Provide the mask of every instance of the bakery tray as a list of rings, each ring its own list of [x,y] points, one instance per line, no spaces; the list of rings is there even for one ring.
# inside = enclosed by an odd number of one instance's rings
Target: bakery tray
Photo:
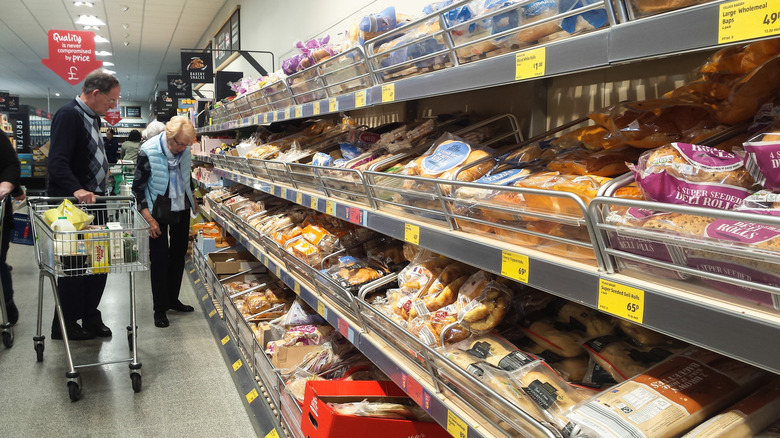
[[[326,98],[327,96],[322,80],[319,75],[316,65],[290,75],[286,78],[286,82],[296,104],[298,105]]]
[[[337,96],[373,86],[375,82],[362,46],[356,46],[337,55],[320,62],[317,67],[325,89],[329,97]]]
[[[292,93],[289,89],[284,79],[276,82],[269,84],[261,89],[268,104],[272,110],[281,110],[285,108],[293,106],[295,104],[293,98]]]

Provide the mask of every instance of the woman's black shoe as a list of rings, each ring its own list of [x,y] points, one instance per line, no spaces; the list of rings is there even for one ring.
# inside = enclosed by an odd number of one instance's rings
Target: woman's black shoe
[[[170,307],[170,310],[174,310],[180,312],[193,312],[194,310],[193,306],[183,304],[179,301],[177,301],[177,303]]]
[[[154,315],[155,326],[158,327],[162,328],[170,326],[169,325],[169,321],[165,312],[155,312]]]

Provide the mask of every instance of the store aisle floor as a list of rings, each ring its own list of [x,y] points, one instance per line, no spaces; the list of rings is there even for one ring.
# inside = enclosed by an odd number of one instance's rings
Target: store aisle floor
[[[11,245],[8,262],[13,268],[15,299],[20,311],[20,322],[14,327],[15,343],[10,350],[0,345],[0,435],[7,437],[33,437],[50,435],[88,437],[117,437],[160,436],[171,437],[254,436],[255,432],[217,344],[187,279],[183,280],[181,300],[196,307],[195,313],[169,312],[170,327],[163,329],[154,327],[148,272],[136,274],[137,310],[139,326],[138,355],[142,365],[143,385],[141,393],[133,393],[127,364],[114,364],[81,370],[83,389],[82,399],[74,404],[70,401],[66,386],[66,361],[63,342],[50,339],[53,299],[47,284],[45,291],[43,334],[47,337],[43,362],[37,363],[32,341],[36,328],[38,273],[32,246]],[[129,324],[129,274],[111,274],[100,308],[104,320],[114,333],[112,339],[71,342],[75,363],[91,363],[130,357],[125,329]]]

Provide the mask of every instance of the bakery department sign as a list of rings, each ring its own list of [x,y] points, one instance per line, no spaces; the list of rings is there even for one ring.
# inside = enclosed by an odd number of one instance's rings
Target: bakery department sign
[[[102,67],[103,63],[95,58],[95,33],[88,31],[56,30],[48,30],[49,58],[40,60],[42,63],[71,85],[76,85],[83,81],[87,74],[98,68]]]
[[[183,81],[189,83],[212,83],[214,78],[213,71],[213,64],[212,57],[210,52],[181,52],[181,68]]]

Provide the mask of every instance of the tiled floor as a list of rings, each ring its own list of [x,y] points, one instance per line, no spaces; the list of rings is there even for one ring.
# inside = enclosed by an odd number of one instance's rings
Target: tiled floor
[[[43,333],[47,337],[43,362],[37,363],[32,338],[35,332],[38,280],[38,270],[34,262],[33,246],[11,245],[8,262],[13,266],[15,298],[21,314],[19,323],[14,327],[15,343],[11,350],[0,345],[0,437],[34,437],[50,435],[88,437],[137,437],[141,436],[190,437],[254,436],[255,432],[205,317],[198,306],[189,281],[183,280],[181,300],[196,307],[194,314],[169,313],[170,327],[162,329],[154,327],[148,272],[136,274],[137,307],[139,327],[139,359],[142,363],[143,387],[139,394],[133,393],[127,364],[113,364],[82,370],[83,394],[80,401],[71,403],[66,386],[66,359],[62,342],[49,339],[53,308],[52,296],[47,286],[45,295]],[[129,323],[129,282],[127,274],[111,274],[100,308],[106,323],[115,334],[107,340],[78,341],[71,344],[75,361],[79,363],[104,361],[129,357],[125,328]]]

